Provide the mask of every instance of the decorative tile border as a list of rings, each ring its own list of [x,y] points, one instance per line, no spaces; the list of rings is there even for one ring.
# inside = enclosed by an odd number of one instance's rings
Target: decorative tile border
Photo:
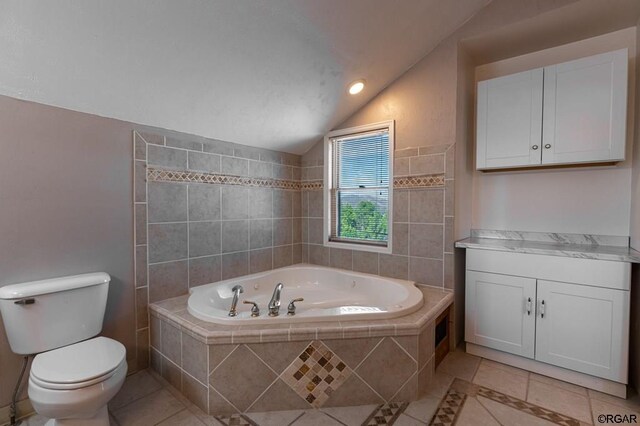
[[[298,190],[300,186],[299,181],[249,177],[245,177],[232,175],[218,174],[199,172],[166,170],[148,167],[147,170],[147,181],[181,182],[188,183],[199,183],[216,184],[239,185],[265,187],[283,189]]]
[[[397,419],[404,411],[410,403],[400,403],[390,402],[392,403],[383,404],[378,406],[363,423],[363,426],[393,425]]]
[[[449,389],[439,406],[430,423],[431,426],[447,426],[454,425],[465,402],[467,397],[464,393],[460,393],[453,389]]]
[[[173,182],[195,183],[240,185],[292,190],[319,190],[323,188],[323,182],[318,180],[312,181],[283,180],[267,178],[246,177],[231,175],[200,172],[167,170],[148,166],[146,174],[148,181]],[[437,174],[433,175],[409,176],[394,177],[394,188],[401,189],[421,188],[430,187],[443,187],[445,184],[445,178],[444,174]]]
[[[234,414],[229,416],[216,416],[215,418],[224,425],[229,426],[260,426],[247,416],[240,414]]]
[[[485,387],[456,378],[453,382],[439,406],[430,423],[431,426],[451,426],[455,425],[467,397],[473,397],[480,396],[549,422],[563,426],[580,426],[581,422],[578,420],[568,416],[536,405]]]
[[[567,416],[513,397],[481,386],[478,390],[478,395],[481,396],[539,418],[563,426],[579,426],[581,422],[568,416]]]
[[[317,180],[315,181],[304,181],[300,182],[300,189],[303,190],[321,190],[323,187],[323,181],[321,180]]]
[[[411,176],[395,177],[394,180],[394,188],[399,189],[421,188],[426,187],[443,187],[445,184],[445,178],[444,174],[436,174],[432,175]]]

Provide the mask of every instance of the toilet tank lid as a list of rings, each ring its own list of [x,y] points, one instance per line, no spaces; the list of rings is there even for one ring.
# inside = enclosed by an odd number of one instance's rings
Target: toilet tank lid
[[[96,273],[92,273],[34,281],[8,285],[0,288],[0,299],[18,299],[80,288],[107,283],[110,281],[110,277],[107,273],[101,272]]]

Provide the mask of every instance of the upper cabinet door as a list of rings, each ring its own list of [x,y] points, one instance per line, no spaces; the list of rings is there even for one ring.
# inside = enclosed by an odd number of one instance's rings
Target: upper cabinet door
[[[526,166],[540,164],[541,160],[543,81],[543,69],[540,68],[520,73],[479,82],[477,97],[477,132],[476,169],[484,169]]]
[[[543,123],[542,164],[555,164],[582,163],[625,160],[628,58],[627,49],[622,49],[544,68],[544,102]]]

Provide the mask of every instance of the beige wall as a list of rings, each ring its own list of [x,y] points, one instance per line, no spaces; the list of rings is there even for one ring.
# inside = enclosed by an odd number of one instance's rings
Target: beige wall
[[[631,314],[630,327],[630,382],[637,390],[640,384],[640,290],[640,264],[634,264],[632,268]],[[640,250],[640,120],[636,120],[635,127],[635,143],[632,162],[631,203],[631,246],[637,250]],[[636,54],[640,56],[640,19],[636,26]],[[640,111],[640,84],[636,84],[636,111]],[[640,81],[640,65],[636,69],[636,81]]]
[[[495,0],[440,44],[423,59],[337,128],[341,128],[392,119],[396,120],[396,149],[456,143],[455,178],[455,239],[467,237],[471,226],[500,226],[498,222],[489,222],[485,214],[477,215],[483,220],[476,220],[472,210],[480,204],[472,197],[476,172],[473,166],[474,126],[474,70],[476,66],[592,37],[631,26],[636,22],[640,4],[633,0],[613,0],[609,2],[594,0],[546,0],[533,2],[526,0]],[[596,185],[600,201],[606,201],[607,208],[589,217],[589,222],[578,228],[562,219],[548,217],[544,220],[557,231],[566,232],[576,231],[609,233],[628,235],[630,175],[629,161],[619,167],[608,170],[564,173],[560,179],[566,181],[564,194],[569,194],[574,206],[578,196],[574,188],[585,181],[576,178],[586,173],[597,180]],[[456,303],[458,307],[456,331],[458,340],[462,337],[462,314],[464,287],[464,252],[456,249],[455,258],[455,277]],[[488,193],[504,206],[504,199],[514,194],[513,190],[503,191],[502,186],[507,179],[498,177],[493,185],[487,180],[482,182],[484,193]],[[518,182],[543,181],[543,185],[550,185],[554,179],[554,173],[539,174],[516,178]],[[506,200],[506,204],[520,211],[526,206],[522,199]],[[525,227],[526,223],[505,219],[503,227]],[[599,223],[599,219],[604,219],[605,226],[587,230],[589,226]],[[311,152],[320,153],[321,140]],[[611,185],[615,185],[621,191],[610,191]],[[598,179],[602,174],[606,177],[600,185]],[[520,191],[531,190],[520,185]]]
[[[130,362],[134,351],[134,337],[132,181],[132,124],[4,97],[0,97],[0,262],[0,286],[25,281],[95,271],[105,271],[112,276],[103,333],[125,344]],[[20,358],[12,354],[4,332],[0,330],[0,407],[8,406],[18,373]],[[0,417],[0,423],[9,420]]]
[[[584,233],[628,236],[630,220],[631,163],[634,131],[636,36],[635,26],[627,29],[542,51],[476,67],[476,81],[483,80],[618,49],[627,48],[629,52],[629,90],[628,105],[627,160],[612,167],[596,167],[585,169],[539,170],[521,172],[491,173],[473,172],[472,228],[571,233]]]

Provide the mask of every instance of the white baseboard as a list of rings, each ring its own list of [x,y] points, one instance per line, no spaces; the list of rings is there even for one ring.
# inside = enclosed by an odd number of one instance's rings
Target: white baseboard
[[[627,385],[609,380],[577,372],[515,355],[466,342],[466,349],[467,353],[492,360],[535,373],[557,379],[625,399],[627,398]]]

